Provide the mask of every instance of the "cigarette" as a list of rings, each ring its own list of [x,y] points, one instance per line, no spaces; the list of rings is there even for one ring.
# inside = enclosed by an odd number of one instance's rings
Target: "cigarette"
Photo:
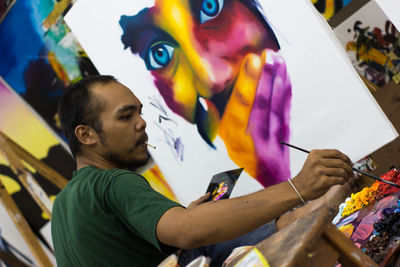
[[[143,143],[150,147],[154,149],[156,149],[156,147],[152,145],[147,142]]]

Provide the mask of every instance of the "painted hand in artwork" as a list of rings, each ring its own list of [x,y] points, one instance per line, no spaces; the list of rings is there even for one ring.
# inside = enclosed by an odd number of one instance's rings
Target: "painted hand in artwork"
[[[223,115],[219,129],[219,134],[224,141],[230,157],[238,166],[244,167],[246,172],[257,179],[264,186],[268,186],[290,179],[289,158],[288,148],[281,145],[280,141],[288,141],[290,133],[289,128],[289,120],[291,93],[291,84],[286,69],[286,64],[280,55],[272,50],[266,49],[261,56],[254,54],[247,55],[240,68],[239,74],[232,93]]]

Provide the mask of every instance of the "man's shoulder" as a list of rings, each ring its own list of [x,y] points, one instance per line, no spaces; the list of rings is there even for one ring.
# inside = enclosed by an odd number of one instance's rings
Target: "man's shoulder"
[[[111,170],[107,170],[107,171],[110,175],[116,181],[126,182],[145,185],[149,185],[148,181],[140,174],[129,170],[123,169],[109,169]]]
[[[81,179],[82,178],[95,177],[97,178],[102,177],[106,178],[115,177],[126,176],[130,177],[134,176],[143,178],[141,175],[132,171],[124,169],[112,168],[114,169],[100,169],[93,166],[88,166],[74,172],[73,178],[72,181]]]
[[[80,192],[81,191],[85,190],[94,191],[102,194],[111,189],[116,188],[120,189],[125,187],[132,188],[132,187],[144,189],[145,188],[151,187],[145,178],[139,174],[129,170],[113,168],[114,169],[101,169],[91,166],[89,166],[84,168],[80,169],[74,173],[74,177],[67,186],[66,191],[70,190],[74,191],[78,188],[81,188]]]

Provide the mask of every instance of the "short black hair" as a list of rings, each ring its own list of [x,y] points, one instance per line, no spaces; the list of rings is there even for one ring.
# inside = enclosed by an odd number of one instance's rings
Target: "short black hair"
[[[86,125],[92,127],[97,132],[102,132],[102,123],[97,119],[104,107],[104,102],[93,94],[90,89],[90,88],[96,84],[106,84],[110,82],[118,82],[113,76],[107,75],[95,75],[86,77],[75,83],[69,86],[59,102],[58,113],[62,129],[68,141],[69,146],[74,157],[80,152],[80,143],[75,134],[75,128],[79,125]]]

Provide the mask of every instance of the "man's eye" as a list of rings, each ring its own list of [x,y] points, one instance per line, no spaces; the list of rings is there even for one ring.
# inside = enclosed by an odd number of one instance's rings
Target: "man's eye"
[[[200,13],[200,23],[202,23],[202,24],[218,16],[222,9],[224,4],[224,0],[202,0],[201,8]]]
[[[132,116],[130,113],[129,115],[121,116],[120,119],[123,120],[129,120]]]
[[[148,52],[147,59],[146,63],[149,70],[158,69],[166,67],[170,62],[172,58],[174,51],[174,47],[166,43],[157,43],[150,47],[150,48]]]

